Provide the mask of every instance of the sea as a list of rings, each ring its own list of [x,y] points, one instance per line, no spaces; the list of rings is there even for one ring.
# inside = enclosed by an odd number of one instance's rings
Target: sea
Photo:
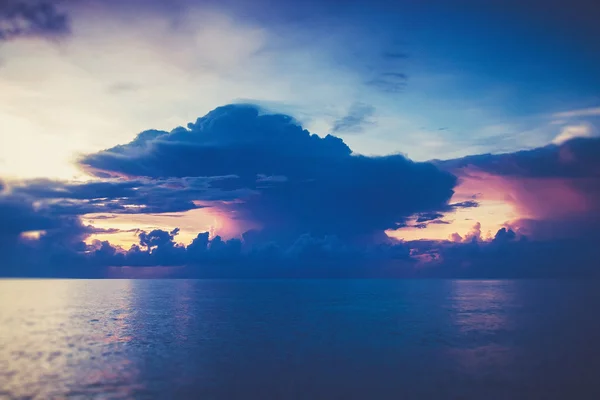
[[[600,399],[600,282],[571,280],[224,280],[0,280],[0,399],[9,399],[385,399]]]

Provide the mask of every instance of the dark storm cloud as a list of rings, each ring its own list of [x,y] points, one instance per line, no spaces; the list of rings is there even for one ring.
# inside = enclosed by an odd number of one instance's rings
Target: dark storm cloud
[[[10,190],[13,195],[25,196],[38,202],[38,207],[56,215],[80,215],[92,213],[115,213],[126,214],[179,212],[199,208],[193,201],[232,200],[241,198],[253,192],[241,189],[226,190],[218,187],[221,183],[235,177],[214,177],[208,178],[198,177],[192,178],[117,180],[70,183],[42,179],[18,182],[12,185]]]
[[[201,177],[234,175],[238,178],[226,182],[230,189],[254,190],[258,193],[230,206],[242,217],[258,223],[267,231],[289,234],[294,237],[304,233],[350,236],[381,231],[393,227],[415,213],[442,211],[449,209],[447,204],[456,181],[453,175],[441,171],[431,164],[413,162],[402,156],[370,157],[354,155],[341,139],[330,135],[321,138],[303,129],[289,116],[263,114],[256,107],[245,105],[231,105],[215,109],[186,128],[177,128],[170,132],[145,131],[129,144],[84,157],[81,162],[88,170],[115,175],[144,176],[159,179],[190,176]],[[266,185],[257,183],[257,177],[286,177],[271,181]]]
[[[81,161],[91,170],[114,178],[98,181],[73,183],[44,180],[8,182],[2,193],[0,211],[7,240],[3,240],[4,276],[94,276],[108,266],[200,265],[230,263],[259,267],[260,274],[277,276],[282,263],[296,265],[295,275],[327,274],[326,270],[317,271],[315,265],[324,263],[337,264],[338,273],[350,272],[339,267],[361,260],[400,260],[411,263],[408,250],[400,244],[388,243],[374,246],[372,237],[416,213],[435,213],[451,209],[448,203],[456,178],[427,163],[415,163],[401,156],[369,157],[354,155],[341,139],[331,136],[321,138],[302,129],[292,118],[282,115],[267,115],[250,106],[227,106],[216,110],[185,128],[178,128],[171,132],[145,131],[130,143],[85,158]],[[262,230],[255,234],[247,232],[242,239],[222,240],[219,236],[209,240],[207,233],[201,233],[188,247],[175,243],[178,230],[139,232],[139,244],[126,251],[107,243],[96,241],[88,245],[84,241],[94,234],[119,232],[113,229],[102,230],[82,224],[78,217],[90,213],[148,213],[181,211],[195,208],[197,201],[233,201],[221,206],[261,225]],[[21,234],[28,231],[43,231],[39,239],[22,238]],[[234,268],[229,275],[240,274]],[[304,269],[307,262],[315,267]],[[210,273],[219,276],[219,270]]]
[[[448,202],[456,179],[428,163],[415,163],[402,156],[368,157],[353,155],[341,139],[331,136],[321,138],[304,130],[289,116],[264,114],[252,106],[227,106],[215,110],[184,129],[178,128],[171,132],[145,131],[131,142],[85,158],[81,161],[92,171],[116,178],[80,183],[35,180],[7,183],[2,199],[7,205],[5,214],[17,216],[10,236],[12,245],[4,248],[5,275],[22,276],[92,276],[108,266],[139,266],[208,265],[228,263],[254,266],[246,272],[275,276],[281,273],[281,264],[296,265],[292,273],[298,276],[327,275],[327,270],[318,271],[316,266],[325,263],[336,266],[337,274],[351,273],[340,266],[368,260],[400,260],[410,263],[409,251],[403,245],[391,243],[373,244],[375,235],[390,242],[382,232],[416,213],[432,214],[452,209]],[[81,223],[78,216],[90,213],[148,213],[181,211],[194,208],[197,200],[214,201],[236,200],[220,206],[239,216],[259,223],[262,229],[256,233],[248,232],[240,239],[222,240],[219,236],[209,240],[207,233],[201,233],[188,247],[175,243],[178,230],[139,232],[139,244],[126,251],[105,242],[95,241],[89,245],[84,242],[93,233],[117,233],[117,230],[99,230]],[[43,232],[38,240],[21,238],[20,233],[34,230]],[[229,276],[240,274],[239,269],[231,269]],[[219,276],[223,271],[216,270],[209,274]],[[18,206],[24,209],[19,214],[13,209]]]
[[[0,0],[0,41],[15,39],[22,37],[31,37],[54,38],[66,35],[70,33],[69,18],[67,14],[59,11],[55,1]]]
[[[334,122],[334,125],[332,129],[332,133],[352,133],[361,132],[366,126],[374,124],[368,119],[375,113],[375,108],[371,105],[360,103],[354,103],[350,108],[347,115]]]

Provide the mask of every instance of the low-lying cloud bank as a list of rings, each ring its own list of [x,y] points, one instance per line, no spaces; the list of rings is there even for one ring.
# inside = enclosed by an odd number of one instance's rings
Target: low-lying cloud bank
[[[157,268],[157,276],[164,277],[161,267],[176,267],[166,276],[175,277],[246,278],[281,277],[323,278],[364,277],[395,278],[479,278],[599,277],[595,248],[598,238],[563,239],[552,241],[532,241],[516,235],[512,230],[504,228],[497,232],[493,240],[488,242],[477,240],[465,243],[457,243],[433,241],[393,242],[365,245],[351,245],[334,236],[318,237],[303,234],[287,247],[274,242],[251,244],[254,232],[248,232],[240,239],[222,240],[219,236],[209,239],[209,232],[200,233],[188,246],[176,243],[177,230],[170,231],[158,230],[139,233],[139,243],[126,250],[112,245],[108,242],[96,240],[87,245],[79,239],[94,232],[94,228],[83,226],[72,220],[71,225],[64,227],[70,233],[64,234],[57,229],[36,239],[22,239],[9,246],[4,242],[0,249],[3,253],[2,276],[69,277],[85,277],[100,278],[109,276],[111,268],[129,267],[132,277],[136,268],[147,267]]]
[[[595,228],[600,216],[600,138],[574,139],[561,144],[513,154],[473,156],[455,160],[418,163],[399,155],[370,157],[354,154],[342,140],[330,135],[322,138],[305,130],[289,116],[269,114],[251,105],[231,105],[218,108],[195,122],[169,132],[152,130],[140,133],[132,142],[81,158],[80,165],[98,177],[97,181],[78,183],[39,180],[20,182],[0,182],[0,276],[106,276],[108,267],[180,266],[178,276],[243,277],[247,276],[486,277],[595,276],[598,264],[595,248],[600,236]],[[139,243],[128,249],[91,239],[98,233],[116,233],[119,229],[102,229],[84,225],[80,217],[89,214],[139,214],[183,212],[202,207],[214,207],[233,221],[260,227],[228,242],[201,232],[188,246],[176,243],[178,229],[138,232]],[[480,234],[462,238],[460,243],[432,241],[400,242],[388,238],[384,232],[416,221],[417,226],[438,223],[450,224],[441,218],[449,211],[477,206],[482,192],[500,196],[518,208],[522,217],[497,232],[492,241],[483,241]],[[458,186],[473,191],[473,200],[451,204],[450,200]]]

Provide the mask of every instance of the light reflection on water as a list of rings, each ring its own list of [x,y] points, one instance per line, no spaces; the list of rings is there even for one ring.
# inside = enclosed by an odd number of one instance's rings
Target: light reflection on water
[[[514,350],[512,345],[500,344],[501,340],[494,340],[498,336],[509,337],[516,328],[511,318],[517,310],[518,304],[515,300],[517,282],[508,280],[491,281],[457,280],[451,282],[452,292],[450,299],[452,306],[452,324],[468,345],[451,347],[447,350],[450,357],[454,357],[464,373],[469,375],[488,374],[492,373],[497,376],[505,373],[507,368],[514,360]]]
[[[69,397],[98,398],[341,398],[426,398],[503,399],[600,398],[596,372],[600,370],[598,309],[600,301],[596,283],[539,281],[396,281],[363,280],[229,281],[195,280],[0,280],[0,397],[52,399]]]
[[[131,361],[122,355],[118,344],[129,342],[132,336],[128,329],[131,294],[131,281],[112,281],[20,280],[0,281],[0,387],[0,393],[5,392],[17,397],[35,396],[41,399],[80,394],[107,393],[112,397],[130,397],[134,388],[136,370]]]
[[[515,281],[506,280],[500,281],[484,281],[459,280],[451,282],[453,290],[452,296],[454,323],[461,332],[466,333],[470,331],[480,332],[505,330],[510,328],[510,308],[514,307]]]

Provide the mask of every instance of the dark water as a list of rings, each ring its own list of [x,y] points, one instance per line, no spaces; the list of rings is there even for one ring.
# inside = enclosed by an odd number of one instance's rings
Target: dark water
[[[314,280],[280,281],[127,280],[82,281],[76,280],[18,281],[0,281],[0,398],[150,398],[261,399],[600,399],[600,283],[577,281],[444,281]]]

